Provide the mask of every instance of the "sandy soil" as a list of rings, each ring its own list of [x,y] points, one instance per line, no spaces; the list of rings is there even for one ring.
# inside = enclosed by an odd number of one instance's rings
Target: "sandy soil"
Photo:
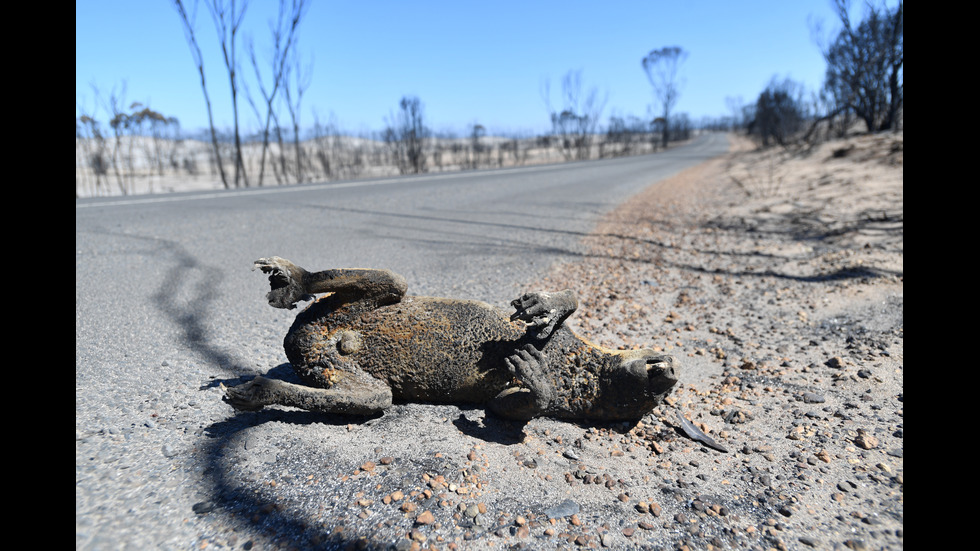
[[[733,155],[698,166],[651,188],[609,216],[591,239],[593,256],[558,268],[542,288],[572,287],[581,296],[580,312],[569,323],[607,347],[653,344],[681,360],[681,381],[666,407],[620,438],[619,447],[649,448],[657,478],[628,492],[629,504],[659,503],[660,515],[637,514],[636,522],[651,524],[660,531],[654,542],[693,548],[902,548],[904,523],[903,396],[903,134],[855,137],[793,154],[782,150],[756,151],[745,141],[737,142]],[[710,450],[663,428],[677,426],[674,409],[682,413],[730,451],[726,454]]]

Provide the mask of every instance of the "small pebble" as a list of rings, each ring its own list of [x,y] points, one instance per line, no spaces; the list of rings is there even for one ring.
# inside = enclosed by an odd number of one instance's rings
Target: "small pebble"
[[[854,444],[863,449],[870,450],[878,447],[880,442],[877,438],[859,429],[859,434],[854,440]]]
[[[805,392],[803,395],[803,399],[805,403],[825,403],[825,397],[821,395],[811,392]]]
[[[825,362],[826,366],[837,369],[843,368],[845,364],[843,359],[839,357],[833,357]]]
[[[574,501],[570,500],[566,500],[557,505],[544,511],[544,514],[551,518],[555,519],[573,515],[578,513],[580,509],[579,505]]]
[[[192,509],[195,513],[199,515],[209,513],[215,509],[216,505],[213,501],[204,501],[193,504]]]

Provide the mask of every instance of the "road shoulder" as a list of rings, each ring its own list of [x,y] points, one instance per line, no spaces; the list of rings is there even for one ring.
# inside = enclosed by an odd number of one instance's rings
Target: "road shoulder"
[[[581,308],[571,323],[581,333],[608,347],[654,346],[679,358],[682,378],[668,405],[658,409],[646,428],[633,429],[631,445],[654,449],[659,478],[672,481],[688,503],[708,495],[734,514],[723,515],[671,505],[687,522],[662,523],[706,536],[720,532],[739,547],[764,543],[782,548],[800,545],[889,547],[903,544],[903,134],[854,137],[793,154],[782,150],[755,151],[742,140],[734,153],[692,168],[648,188],[608,215],[588,240],[590,253],[584,260],[559,265],[539,287],[575,289]],[[698,445],[656,429],[673,424],[675,408],[734,453],[698,454]],[[695,490],[681,481],[697,482]]]

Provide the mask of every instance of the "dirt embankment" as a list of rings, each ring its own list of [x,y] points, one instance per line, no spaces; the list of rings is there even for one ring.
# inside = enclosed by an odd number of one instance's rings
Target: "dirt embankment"
[[[559,267],[540,288],[574,288],[580,297],[580,311],[568,321],[579,332],[608,347],[654,345],[680,359],[681,381],[669,401],[622,439],[625,445],[651,449],[656,478],[650,485],[635,487],[627,499],[657,501],[664,514],[637,520],[667,530],[663,543],[768,548],[902,548],[904,509],[903,424],[903,133],[859,136],[794,153],[776,149],[761,152],[739,137],[731,155],[693,168],[651,188],[610,215],[591,239],[591,257]],[[661,427],[674,425],[676,408],[731,452],[713,453]]]

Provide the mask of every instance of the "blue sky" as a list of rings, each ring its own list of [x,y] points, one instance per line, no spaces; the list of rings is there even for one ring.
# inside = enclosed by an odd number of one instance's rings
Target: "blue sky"
[[[640,60],[652,49],[677,45],[690,52],[681,69],[683,85],[676,110],[696,119],[728,115],[727,97],[753,102],[773,76],[793,78],[812,90],[820,88],[825,68],[810,22],[823,22],[826,34],[839,27],[829,0],[732,0],[616,2],[501,0],[492,2],[376,1],[314,1],[301,27],[298,47],[305,63],[313,62],[312,80],[303,100],[302,127],[311,126],[315,110],[322,122],[332,117],[342,130],[353,134],[380,130],[405,94],[419,96],[431,129],[465,133],[468,126],[479,122],[492,133],[536,133],[548,128],[548,117],[541,92],[542,84],[549,79],[555,104],[562,76],[570,70],[580,71],[583,84],[608,95],[602,121],[613,115],[646,116],[654,99]],[[76,117],[82,105],[89,113],[97,109],[93,83],[104,95],[125,85],[125,102],[139,101],[168,116],[178,117],[185,132],[207,127],[207,116],[199,79],[176,11],[168,0],[76,0]],[[203,3],[197,8],[196,25],[217,126],[232,127],[231,102],[227,77],[209,12]],[[262,60],[277,3],[272,0],[252,0],[246,12],[242,33],[253,37]],[[239,118],[246,129],[256,130],[259,124],[242,98]],[[254,72],[242,52],[240,74],[252,80]]]

